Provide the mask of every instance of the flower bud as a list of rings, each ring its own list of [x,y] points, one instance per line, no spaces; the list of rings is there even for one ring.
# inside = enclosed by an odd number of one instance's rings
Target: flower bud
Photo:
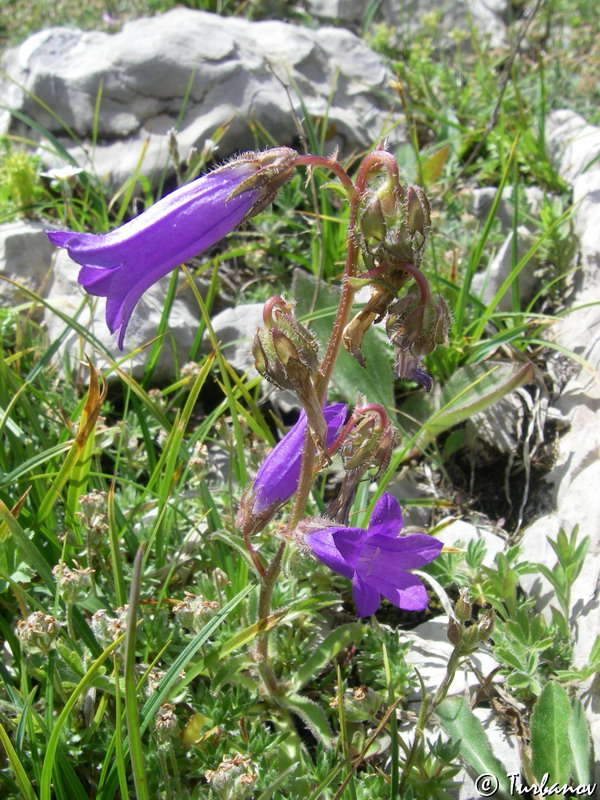
[[[60,625],[56,619],[52,616],[40,611],[36,611],[29,615],[26,620],[20,620],[18,624],[18,633],[23,649],[28,652],[47,654],[54,646],[60,630]]]
[[[201,595],[194,595],[186,591],[184,599],[175,605],[173,612],[177,619],[184,628],[197,633],[202,629],[210,617],[214,615],[220,608],[219,603],[212,601],[208,601]]]
[[[455,605],[455,610],[456,618],[463,623],[471,620],[472,606],[469,597],[469,592],[466,588],[460,590],[458,599]]]
[[[83,594],[85,594],[92,584],[91,577],[95,570],[87,568],[79,568],[72,570],[62,563],[56,565],[53,569],[53,574],[57,578],[64,602],[68,605],[72,605]]]
[[[177,718],[175,714],[175,707],[168,703],[163,703],[160,707],[155,716],[154,723],[155,729],[160,746],[164,748],[169,746],[173,739],[179,735],[179,726]]]
[[[250,795],[254,784],[258,776],[247,768],[251,765],[251,760],[238,754],[233,757],[225,757],[218,766],[216,770],[206,770],[205,778],[217,796],[223,800],[240,800]]]
[[[362,408],[356,408],[353,417],[362,416],[346,435],[342,443],[342,449],[344,460],[344,468],[348,472],[373,466],[378,466],[377,475],[381,474],[388,466],[395,441],[395,431],[384,408],[378,404],[371,404]]]
[[[390,309],[386,323],[386,330],[393,345],[405,350],[409,350],[411,354],[418,357],[432,353],[438,345],[443,345],[447,343],[451,320],[451,315],[447,302],[438,294],[432,294],[426,303],[422,302],[418,287],[412,286],[403,298],[397,301]]]
[[[478,641],[482,642],[488,639],[492,635],[496,613],[494,609],[490,609],[485,611],[476,624],[476,626],[478,633]]]
[[[273,297],[266,303],[264,312],[265,326],[257,329],[252,350],[257,371],[267,379],[282,389],[302,390],[310,383],[311,377],[318,369],[318,345],[311,333],[294,318],[292,311],[293,306],[279,297]]]
[[[496,611],[492,609],[483,613],[479,620],[467,628],[464,639],[464,644],[466,649],[472,649],[476,648],[478,644],[487,640],[492,634]]]
[[[462,627],[452,616],[449,620],[447,631],[447,638],[450,643],[455,646],[461,642],[463,634]]]
[[[430,206],[426,195],[421,187],[411,185],[405,188],[397,177],[389,172],[379,188],[364,191],[357,212],[359,236],[364,262],[368,270],[372,269],[382,262],[406,262],[418,266],[421,262],[430,225]]]
[[[92,631],[99,644],[103,647],[105,647],[113,642],[126,632],[128,605],[122,607],[118,607],[114,613],[117,616],[110,616],[106,609],[101,609],[94,613],[91,619],[91,625]]]
[[[88,494],[82,495],[79,500],[81,511],[77,513],[83,525],[89,530],[105,523],[107,511],[107,493],[94,489]]]
[[[397,378],[411,380],[417,383],[423,387],[428,394],[433,386],[433,381],[430,375],[421,368],[422,356],[417,357],[412,355],[411,353],[396,346],[395,349],[395,374]]]

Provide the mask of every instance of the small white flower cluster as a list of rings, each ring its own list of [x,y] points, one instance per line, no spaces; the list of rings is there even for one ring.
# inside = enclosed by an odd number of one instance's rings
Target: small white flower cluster
[[[252,760],[237,753],[234,757],[225,757],[218,766],[216,770],[207,770],[204,777],[222,800],[240,800],[248,795],[257,779],[257,773],[248,769]]]
[[[181,625],[191,631],[198,632],[203,628],[209,618],[219,610],[220,606],[218,602],[205,600],[204,595],[194,595],[186,591],[184,599],[175,605],[173,612]]]
[[[54,647],[60,630],[60,624],[54,617],[41,611],[36,611],[29,615],[26,620],[20,620],[18,624],[18,633],[23,649],[28,652],[45,654]]]

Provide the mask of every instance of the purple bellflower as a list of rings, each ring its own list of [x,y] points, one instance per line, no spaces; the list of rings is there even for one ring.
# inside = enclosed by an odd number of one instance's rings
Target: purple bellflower
[[[245,492],[240,505],[237,520],[238,527],[247,534],[261,529],[272,517],[279,507],[289,499],[296,491],[300,477],[304,440],[308,422],[306,414],[303,410],[298,420],[290,430],[270,452],[259,469],[251,487]],[[328,405],[322,410],[327,426],[326,445],[332,444],[345,421],[346,413],[346,405],[342,403]]]
[[[106,322],[111,333],[118,332],[118,347],[123,350],[124,335],[134,307],[147,289],[179,265],[213,245],[244,221],[264,208],[273,199],[276,190],[291,176],[297,155],[293,150],[282,147],[259,153],[247,153],[225,165],[173,191],[137,217],[107,234],[91,234],[60,230],[46,232],[52,243],[67,250],[70,257],[82,266],[77,280],[89,294],[106,298]]]
[[[312,527],[306,535],[305,540],[317,558],[335,572],[353,581],[353,593],[359,617],[370,616],[378,610],[381,594],[399,608],[416,611],[427,608],[428,599],[425,587],[419,579],[407,571],[426,565],[439,555],[443,545],[433,537],[423,534],[399,536],[402,526],[402,513],[398,501],[386,492],[376,503],[367,531],[359,528],[331,526],[316,530]]]

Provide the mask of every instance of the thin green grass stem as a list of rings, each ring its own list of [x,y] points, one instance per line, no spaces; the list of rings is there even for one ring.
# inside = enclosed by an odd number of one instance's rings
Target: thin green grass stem
[[[129,601],[129,610],[127,620],[127,629],[125,641],[125,662],[124,666],[125,686],[125,705],[132,769],[134,780],[137,800],[149,800],[149,792],[144,760],[144,752],[141,737],[139,708],[137,700],[137,684],[135,672],[136,658],[136,635],[140,590],[145,547],[143,542],[137,552],[134,564]]]

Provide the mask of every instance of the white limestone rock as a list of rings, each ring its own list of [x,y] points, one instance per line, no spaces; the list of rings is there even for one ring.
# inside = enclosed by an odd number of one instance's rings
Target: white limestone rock
[[[184,160],[193,146],[201,150],[206,140],[225,130],[218,144],[218,158],[256,147],[256,130],[263,129],[281,145],[292,144],[298,136],[290,104],[301,119],[304,114],[299,94],[311,118],[326,117],[332,134],[326,146],[341,145],[343,154],[369,147],[387,132],[393,145],[406,141],[395,105],[394,93],[387,86],[392,75],[383,62],[360,38],[346,30],[323,27],[313,30],[277,21],[252,22],[240,17],[225,17],[180,7],[161,15],[127,22],[119,33],[90,32],[56,27],[39,32],[6,53],[4,67],[8,78],[0,82],[0,91],[8,108],[25,113],[52,132],[81,165],[117,186],[132,175],[146,146],[141,173],[154,177],[167,164],[167,132],[177,124],[180,155]],[[96,147],[90,147],[95,121],[95,105],[101,90]],[[0,132],[20,126],[6,114],[0,120]],[[63,125],[67,125],[84,141],[81,148],[68,136]],[[47,113],[35,96],[55,111],[57,118]]]
[[[250,371],[253,376],[257,375],[254,365],[254,358],[251,351],[253,341],[257,328],[263,325],[263,303],[252,303],[225,309],[214,316],[212,320],[212,325],[217,339],[220,343],[222,353],[235,370],[241,374]],[[208,352],[211,347],[205,335],[202,346],[204,352]]]
[[[486,305],[490,304],[508,276],[512,271],[514,262],[513,255],[513,242],[514,234],[511,230],[485,270],[477,272],[473,278],[471,286],[471,293],[481,299]],[[534,274],[536,265],[536,259],[532,257],[521,270],[517,279],[519,286],[519,296],[524,303],[530,300],[539,287],[539,283]],[[534,238],[526,226],[519,226],[516,231],[517,237],[516,260],[520,261],[534,243]],[[510,286],[504,293],[496,305],[496,309],[502,311],[510,311],[512,307],[512,296]]]
[[[416,665],[428,693],[434,694],[444,679],[448,662],[453,648],[447,638],[448,618],[444,615],[427,621],[410,631],[400,633],[401,639],[411,641],[411,646],[406,656],[407,663]],[[449,691],[449,696],[461,695],[468,689],[479,685],[479,680],[472,668],[463,668],[458,670]],[[494,658],[483,647],[470,656],[470,661],[483,676],[489,675],[498,665]],[[409,700],[419,699],[421,693],[415,693]]]
[[[55,249],[48,239],[44,232],[45,227],[42,223],[24,220],[0,224],[0,278],[4,277],[38,293],[44,294],[44,287],[49,277],[52,259]],[[0,279],[0,306],[7,307],[14,304],[28,301],[30,298],[7,280]]]
[[[545,193],[537,186],[528,186],[523,189],[524,199],[519,204],[519,219],[523,220],[524,225],[531,230],[535,229],[540,210],[544,201]],[[485,222],[497,193],[498,187],[486,187],[474,188],[472,195],[472,211],[481,223]],[[496,216],[499,220],[503,229],[511,230],[513,226],[514,214],[514,205],[512,201],[513,187],[509,186],[504,189],[496,210]],[[526,212],[526,217],[522,212]]]
[[[507,0],[446,0],[440,4],[439,0],[381,0],[373,21],[386,23],[396,30],[400,38],[412,35],[416,29],[422,25],[425,17],[433,12],[440,13],[439,29],[442,35],[442,44],[448,47],[454,46],[450,35],[454,28],[468,33],[472,25],[482,35],[488,37],[493,47],[502,46],[506,41],[506,22],[509,6]],[[363,28],[367,6],[362,0],[309,0],[309,9],[320,20],[344,25],[358,32]],[[468,45],[468,36],[465,41]]]
[[[87,295],[77,281],[79,266],[70,259],[65,250],[56,250],[52,279],[46,296],[51,308],[45,310],[44,317],[50,341],[65,337],[59,349],[60,360],[67,355],[73,365],[87,353],[94,353],[93,360],[98,369],[104,370],[122,360],[121,369],[138,380],[142,377],[150,350],[146,347],[128,357],[128,353],[148,343],[155,338],[164,307],[171,275],[165,277],[145,292],[134,311],[126,332],[124,352],[118,349],[115,336],[109,332],[105,320],[105,299]],[[166,338],[154,374],[155,383],[163,383],[174,379],[175,354],[180,366],[187,362],[199,321],[199,309],[190,287],[186,287],[183,291],[178,292],[170,311]],[[55,312],[60,312],[74,320],[96,339],[96,343],[90,343]],[[198,289],[205,295],[208,287],[202,279],[197,279]],[[182,273],[179,282],[179,289],[183,287],[185,279]],[[111,375],[116,378],[114,370]]]
[[[455,547],[460,547],[466,550],[470,542],[477,542],[482,541],[485,546],[486,553],[482,562],[485,567],[493,567],[496,554],[504,551],[505,543],[502,537],[485,526],[478,526],[464,520],[456,520],[441,531],[436,537],[445,545]]]

